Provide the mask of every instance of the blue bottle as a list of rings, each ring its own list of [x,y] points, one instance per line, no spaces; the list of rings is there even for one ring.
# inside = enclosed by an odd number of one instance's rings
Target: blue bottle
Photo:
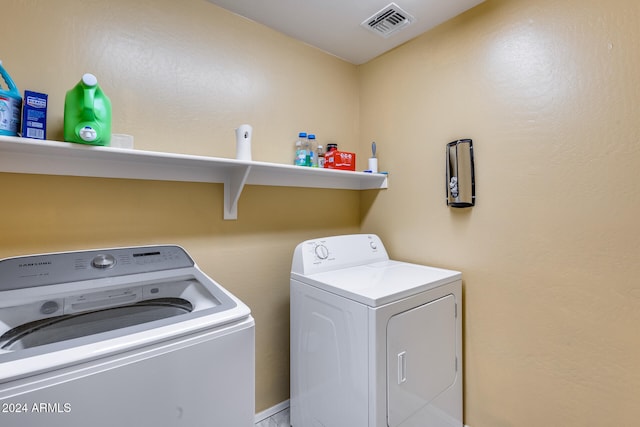
[[[0,135],[17,136],[20,128],[20,120],[22,108],[22,98],[18,89],[8,73],[2,66],[2,61],[0,61],[0,74],[6,85],[6,90],[0,83]]]

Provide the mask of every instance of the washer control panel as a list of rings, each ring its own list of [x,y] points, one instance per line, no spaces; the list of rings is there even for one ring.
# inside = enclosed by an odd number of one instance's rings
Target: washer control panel
[[[371,234],[358,234],[354,235],[335,236],[309,240],[301,243],[295,248],[292,266],[292,272],[307,275],[325,271],[382,261],[389,259],[383,244],[378,236]]]
[[[193,267],[194,263],[187,253],[179,246],[168,245],[166,246],[152,246],[120,248],[74,252],[57,253],[10,258],[0,260],[0,291],[95,279],[144,273],[173,269]]]

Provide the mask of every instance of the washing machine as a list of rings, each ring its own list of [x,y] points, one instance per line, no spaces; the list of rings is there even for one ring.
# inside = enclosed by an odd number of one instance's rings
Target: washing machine
[[[291,426],[299,427],[462,427],[461,272],[390,260],[379,236],[368,234],[359,234],[312,239],[301,243],[294,250],[290,283],[291,299],[291,395],[290,402]]]
[[[254,340],[255,324],[248,307],[199,269],[185,250],[176,245],[120,248],[26,256],[0,260],[0,425],[4,427],[40,427],[193,426],[253,427],[255,379]]]

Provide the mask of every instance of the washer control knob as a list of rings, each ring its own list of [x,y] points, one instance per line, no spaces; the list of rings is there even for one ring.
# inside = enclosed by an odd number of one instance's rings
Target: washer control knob
[[[371,249],[375,250],[379,249],[378,248],[377,242],[373,241],[370,241],[370,245]]]
[[[315,248],[315,254],[319,259],[323,260],[327,259],[329,255],[329,251],[327,247],[323,245],[317,245]]]
[[[91,264],[94,268],[101,269],[107,269],[111,268],[115,266],[116,262],[115,258],[111,255],[107,254],[100,254],[93,258]]]
[[[55,301],[51,300],[42,304],[40,308],[40,313],[45,315],[49,315],[54,313],[57,312],[60,307],[58,303]]]

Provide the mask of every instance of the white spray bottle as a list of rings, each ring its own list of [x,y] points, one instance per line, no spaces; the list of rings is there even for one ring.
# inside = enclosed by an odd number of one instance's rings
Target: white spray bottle
[[[236,135],[236,159],[246,161],[252,161],[251,151],[251,147],[252,127],[247,124],[243,124],[238,127],[235,131]]]

